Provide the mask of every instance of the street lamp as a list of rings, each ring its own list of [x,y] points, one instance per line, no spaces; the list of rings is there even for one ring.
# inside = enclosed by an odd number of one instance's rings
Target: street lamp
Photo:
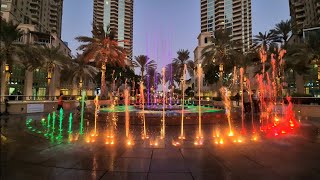
[[[47,78],[48,80],[48,86],[50,84],[52,77],[52,75],[53,67],[49,67],[48,70]]]
[[[5,67],[6,79],[8,85],[10,78],[10,68],[9,64],[6,64]]]
[[[219,71],[222,72],[223,72],[224,66],[223,68],[223,64],[220,64],[219,67]]]
[[[81,94],[83,85],[83,81],[81,76],[80,78],[79,85],[80,94]]]
[[[318,65],[317,64],[318,74],[318,80],[320,80],[320,66]]]
[[[219,70],[220,74],[219,72],[220,76],[220,81],[222,87],[223,74],[223,70],[224,70],[223,64],[219,64]]]

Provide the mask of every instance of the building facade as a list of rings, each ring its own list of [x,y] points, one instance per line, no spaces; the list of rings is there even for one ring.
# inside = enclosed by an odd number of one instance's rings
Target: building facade
[[[44,68],[40,68],[33,71],[30,71],[21,66],[17,65],[10,66],[10,76],[6,83],[8,84],[9,95],[18,94],[23,95],[31,98],[35,98],[47,96],[57,96],[60,92],[63,87],[60,81],[60,69],[55,68],[53,74],[50,85],[50,88],[47,83],[48,79],[47,74],[47,70]],[[18,29],[22,32],[22,36],[13,43],[18,44],[24,44],[44,46],[53,47],[59,47],[61,52],[67,56],[71,57],[71,51],[59,37],[54,33],[53,34],[47,33],[39,32],[36,25],[26,24],[19,24]],[[2,91],[4,95],[5,90],[1,88],[1,93]],[[27,100],[32,100],[30,99],[24,99]]]
[[[19,24],[18,29],[22,32],[22,36],[13,43],[18,44],[24,44],[54,47],[59,47],[61,52],[66,56],[71,57],[71,52],[66,43],[61,40],[61,32],[62,12],[63,0],[5,0],[1,2],[1,17],[8,22],[11,21],[15,24]],[[62,90],[67,94],[76,94],[76,92],[73,93],[74,89],[74,85],[64,84],[60,81],[60,70],[56,68],[54,70],[51,82],[49,88],[47,83],[48,79],[47,70],[43,68],[36,69],[32,72],[19,65],[15,64],[10,67],[10,74],[9,79],[1,78],[1,84],[8,83],[8,90],[4,89],[5,87],[1,85],[1,94],[5,94],[9,95],[18,94],[23,95],[29,98],[44,98],[44,96],[57,96]],[[2,63],[1,68],[3,69],[5,65]],[[1,77],[5,77],[2,73]]]
[[[1,3],[1,16],[7,21],[12,21],[17,24],[28,24],[35,25],[40,32],[45,33],[55,33],[60,39],[61,37],[62,16],[63,6],[63,0],[2,0]]]
[[[239,41],[242,45],[242,51],[244,52],[248,51],[251,46],[252,42],[252,28],[251,5],[251,0],[201,0],[201,33],[210,32],[220,29],[224,29],[229,32],[231,37],[233,41]]]
[[[292,19],[296,30],[297,30],[301,33],[302,33],[302,29],[307,28],[315,27],[316,26],[320,26],[320,1],[316,0],[289,0],[290,12],[291,19]]]
[[[288,44],[302,43],[307,41],[311,38],[320,37],[320,0],[289,0],[290,14],[291,18],[293,22],[293,28],[294,34],[289,38]],[[310,94],[316,97],[320,97],[320,64],[319,60],[315,60],[311,62],[312,66],[309,74],[303,75],[304,76],[295,74],[294,78],[288,79],[288,85],[291,92],[303,94]]]
[[[238,49],[244,52],[249,51],[252,45],[252,28],[251,5],[251,0],[201,0],[201,32],[198,38],[198,45],[194,51],[194,60],[196,64],[202,64],[202,50],[208,45],[210,45],[210,39],[212,36],[214,31],[222,29],[226,30],[230,35],[231,41],[235,41],[243,45]],[[204,82],[204,76],[201,76],[201,78],[194,79],[195,86],[199,85],[198,80],[200,80],[200,86],[202,90],[201,96],[217,96],[219,93],[219,84],[208,84]]]
[[[103,26],[105,31],[109,25],[110,29],[116,32],[116,37],[119,42],[119,45],[127,49],[128,55],[128,59],[132,61],[133,45],[133,6],[134,0],[94,0],[93,21],[93,25]],[[126,43],[123,42],[125,39]]]

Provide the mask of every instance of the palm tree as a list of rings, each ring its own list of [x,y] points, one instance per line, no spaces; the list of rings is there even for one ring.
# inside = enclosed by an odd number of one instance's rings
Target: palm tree
[[[10,66],[13,62],[14,61],[17,50],[18,47],[13,42],[17,40],[22,36],[22,32],[16,28],[19,25],[15,25],[11,22],[6,22],[5,20],[1,19],[0,30],[0,41],[1,46],[0,50],[1,64],[0,63],[1,69],[1,86],[2,86],[1,90],[1,94],[3,95],[8,94],[7,84],[6,79],[6,72]]]
[[[178,71],[178,65],[174,63],[170,63],[165,66],[165,83],[169,82],[169,86],[168,88],[170,89],[175,87],[175,81],[180,87],[180,79],[181,77],[179,73],[177,73]]]
[[[276,40],[282,43],[283,43],[284,48],[288,47],[287,46],[287,42],[288,44],[289,37],[292,31],[291,22],[291,20],[282,21],[284,20],[281,21],[281,22],[275,25],[275,29],[271,30],[276,36],[280,39]]]
[[[75,81],[78,82],[78,86],[80,94],[81,94],[83,86],[83,84],[89,80],[94,80],[99,71],[97,68],[91,65],[86,62],[83,55],[77,54],[77,56],[68,64],[68,68],[64,70],[69,72],[68,76],[69,75],[66,80],[68,82],[72,81],[71,82],[71,83]],[[64,71],[62,71],[62,74],[64,74]]]
[[[177,52],[178,57],[173,59],[173,64],[175,64],[177,76],[183,77],[184,66],[186,65],[187,70],[190,76],[193,76],[194,68],[194,61],[188,59],[190,58],[189,56],[190,52],[187,50],[183,50],[183,49]]]
[[[149,84],[151,84],[156,90],[157,88],[157,87],[160,83],[161,85],[162,79],[162,77],[160,73],[158,72],[157,71],[155,68],[148,68],[147,73],[147,75],[149,79]],[[146,81],[147,81],[146,77],[145,80]],[[145,84],[147,84],[146,82]]]
[[[287,48],[287,53],[285,56],[285,65],[284,69],[286,73],[286,74],[290,74],[291,71],[294,77],[297,90],[298,93],[303,93],[304,91],[304,85],[303,76],[309,74],[311,69],[311,62],[315,60],[317,55],[316,51],[313,51],[308,44],[304,43],[299,43],[301,44],[297,44],[289,45]]]
[[[274,31],[270,31],[267,33],[266,31],[264,34],[260,32],[259,33],[259,34],[254,36],[253,43],[253,47],[258,48],[263,48],[266,52],[269,49],[270,45],[274,43],[279,42],[277,35]]]
[[[148,68],[151,68],[156,69],[157,64],[156,64],[154,60],[150,60],[146,55],[138,55],[140,56],[135,56],[134,59],[136,59],[132,62],[134,66],[135,67],[139,68],[141,73],[141,80],[145,79],[144,78],[144,72],[147,71]]]
[[[32,94],[33,80],[33,72],[38,69],[42,68],[43,64],[43,60],[44,61],[42,57],[38,47],[27,44],[28,45],[22,45],[17,52],[17,55],[18,57],[15,64],[20,65],[25,68],[25,72],[24,89],[24,95],[27,96],[31,96]]]
[[[119,45],[119,41],[115,39],[115,32],[110,29],[110,25],[106,30],[101,26],[94,26],[92,31],[93,37],[81,36],[74,38],[83,44],[77,48],[82,51],[86,61],[95,61],[97,65],[101,67],[101,73],[102,71],[101,80],[101,95],[106,97],[106,83],[105,79],[106,66],[107,64],[125,66],[126,54],[127,54],[125,49]]]
[[[241,47],[239,42],[235,41],[231,41],[231,38],[228,32],[224,30],[218,30],[214,32],[214,36],[212,37],[211,38],[211,43],[202,50],[202,59],[203,57],[202,65],[205,73],[209,73],[208,72],[210,69],[207,67],[212,67],[212,65],[223,67],[223,71],[220,71],[220,76],[219,74],[221,86],[222,85],[223,75],[223,73],[224,72],[229,72],[232,68],[233,70],[234,62],[236,62],[232,59],[234,53],[239,52],[236,50]],[[216,75],[214,75],[210,77],[214,77]]]
[[[219,65],[222,64],[230,64],[231,60],[230,55],[235,48],[239,48],[240,44],[237,42],[232,42],[228,32],[224,30],[218,30],[214,32],[214,36],[212,37],[211,38],[211,43],[205,47],[202,51],[202,56],[203,60],[202,63],[203,67],[212,63]]]
[[[30,45],[23,45],[25,46],[20,46],[19,50],[17,51],[17,55],[18,57],[16,61],[17,64],[21,65],[27,70],[31,72],[32,72],[36,69],[41,68],[43,64],[43,58],[42,58],[40,49],[38,47]]]
[[[55,94],[54,91],[52,93],[50,90],[52,87],[53,86],[51,80],[54,77],[55,73],[53,73],[57,70],[62,70],[64,69],[66,64],[70,62],[71,58],[68,57],[64,55],[64,53],[60,51],[60,47],[55,47],[43,46],[39,48],[41,56],[42,59],[43,57],[43,64],[42,66],[47,70],[48,88],[48,95],[51,96]]]

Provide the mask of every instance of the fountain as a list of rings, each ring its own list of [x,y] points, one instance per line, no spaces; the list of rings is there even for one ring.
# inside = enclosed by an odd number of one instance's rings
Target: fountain
[[[132,145],[132,143],[129,136],[130,122],[130,118],[128,106],[129,104],[129,90],[127,89],[124,90],[125,106],[125,128],[127,143],[127,145]]]
[[[47,127],[50,128],[50,123],[51,117],[49,112],[47,119]]]
[[[242,68],[240,68],[240,83],[241,99],[242,104],[241,109],[242,109],[241,114],[242,129],[243,133],[245,129],[244,128],[244,117],[245,119],[244,114],[244,110],[245,112],[244,107],[245,106],[244,99],[244,94],[243,81],[244,69]]]
[[[253,134],[248,133],[240,135],[239,133],[244,132],[246,127],[244,108],[242,105],[241,120],[240,126],[240,118],[233,122],[233,113],[231,113],[232,107],[230,97],[230,92],[234,86],[240,82],[241,97],[243,102],[243,93],[244,89],[248,89],[251,107],[253,103],[249,79],[245,83],[244,68],[238,69],[234,66],[233,71],[232,87],[221,87],[220,91],[222,96],[225,111],[212,108],[202,100],[201,95],[201,90],[204,91],[201,80],[203,74],[201,64],[197,64],[197,87],[198,103],[189,99],[185,99],[186,76],[187,66],[184,64],[181,80],[182,98],[176,101],[176,95],[172,94],[173,90],[173,84],[165,82],[165,74],[171,72],[162,68],[162,88],[163,94],[157,96],[157,83],[153,84],[152,80],[149,76],[145,85],[141,80],[140,89],[136,89],[134,80],[131,93],[133,97],[136,90],[136,95],[140,93],[140,97],[135,101],[141,105],[130,106],[130,92],[127,86],[127,78],[124,83],[124,106],[114,104],[115,89],[120,95],[119,88],[115,88],[116,84],[115,70],[112,74],[113,79],[112,86],[112,102],[111,106],[99,109],[99,103],[98,96],[95,97],[94,102],[95,108],[94,113],[89,113],[84,123],[84,108],[85,92],[82,91],[80,123],[73,121],[73,114],[63,117],[63,110],[60,111],[59,128],[59,133],[55,131],[56,111],[52,114],[48,114],[47,124],[33,123],[27,122],[28,130],[40,134],[44,132],[50,133],[56,143],[67,141],[62,141],[65,129],[69,135],[69,143],[78,139],[73,136],[71,132],[80,129],[80,133],[75,134],[85,134],[83,139],[89,143],[100,143],[102,138],[103,143],[110,145],[120,142],[115,140],[119,140],[126,139],[122,142],[127,146],[132,146],[135,140],[134,133],[138,130],[143,142],[155,148],[167,144],[170,134],[178,135],[178,140],[174,141],[172,136],[172,145],[176,147],[184,145],[188,145],[189,141],[183,141],[188,134],[189,126],[193,125],[196,132],[192,134],[194,145],[199,146],[203,145],[205,136],[209,130],[211,135],[211,127],[214,126],[213,141],[207,141],[213,144],[221,145],[230,143],[242,143],[246,141],[248,135],[252,141],[257,141],[258,137],[261,139],[270,132],[274,134],[286,133],[292,130],[296,127],[294,114],[290,97],[287,97],[289,104],[286,109],[283,107],[284,116],[278,117],[274,110],[276,98],[278,94],[277,90],[279,83],[275,80],[278,78],[277,73],[276,59],[273,54],[271,62],[273,67],[269,72],[265,72],[265,66],[262,75],[257,75],[257,79],[259,84],[261,105],[260,106],[263,111],[260,117],[262,126],[267,125],[260,131],[255,130],[260,124],[254,121],[253,107],[251,113],[251,121]],[[266,55],[261,50],[262,62],[266,61]],[[118,124],[122,127],[124,126],[124,131],[116,129]],[[41,127],[38,130],[33,127],[28,127],[33,125]],[[265,101],[266,97],[270,97],[270,101]],[[105,121],[106,123],[98,123],[99,120]],[[237,79],[237,72],[241,79]],[[85,122],[88,126],[83,127]],[[158,104],[162,100],[162,105]]]
[[[63,115],[63,110],[61,107],[60,111],[59,120],[59,130],[61,133],[62,129],[62,125],[63,117],[64,113]]]
[[[184,65],[183,73],[182,86],[182,98],[181,107],[182,105],[181,114],[181,131],[179,139],[185,139],[184,132],[184,112],[185,96],[184,90],[185,86],[186,71],[187,67],[185,63]]]
[[[52,117],[52,121],[53,119],[52,124],[52,133],[54,133],[55,127],[56,113],[54,110]]]
[[[202,130],[201,123],[202,125],[201,118],[201,87],[202,71],[201,64],[198,64],[197,72],[198,76],[198,122],[199,120],[198,129],[198,136],[196,136],[201,138],[203,137],[202,134]]]
[[[233,73],[233,77],[232,86],[234,86],[237,80],[237,68],[238,67],[234,66]]]
[[[70,112],[69,119],[69,124],[68,133],[72,133],[72,120],[73,122],[72,118],[73,120],[72,113],[73,112]]]
[[[162,68],[162,80],[163,96],[163,100],[162,107],[163,105],[162,117],[162,121],[161,119],[162,123],[161,134],[161,138],[164,138],[165,136],[165,115],[166,101],[165,103],[166,99],[166,93],[165,78],[165,68]]]
[[[225,113],[227,117],[229,128],[228,136],[232,136],[234,135],[231,122],[231,103],[230,98],[228,94],[228,89],[226,87],[222,87],[220,90],[222,97],[225,109]]]
[[[84,115],[84,107],[85,95],[85,91],[82,91],[81,95],[82,93],[81,102],[81,110],[80,125],[80,133],[82,136],[83,132],[83,125],[84,121],[83,123]]]
[[[94,116],[94,134],[96,137],[97,133],[97,119],[99,108],[100,108],[99,103],[98,95],[97,94],[94,100],[95,107]]]
[[[141,81],[140,84],[140,98],[142,109],[142,113],[141,111],[143,123],[143,134],[142,139],[148,139],[146,129],[146,124],[145,113],[145,109],[144,102],[145,104],[144,94],[144,88],[143,81]]]

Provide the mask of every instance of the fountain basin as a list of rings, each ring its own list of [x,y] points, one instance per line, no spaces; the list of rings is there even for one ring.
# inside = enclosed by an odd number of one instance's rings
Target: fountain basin
[[[142,113],[142,107],[136,106],[128,106],[128,115],[130,119],[130,124],[143,125],[143,116],[144,116],[148,125],[160,125],[163,114],[162,107],[161,105],[154,108],[149,108],[145,107],[144,113]],[[202,122],[205,124],[212,124],[222,122],[226,120],[225,111],[222,109],[217,109],[217,108],[201,106],[201,110]],[[126,114],[125,110],[125,106],[113,106],[115,107],[101,108],[98,117],[98,121],[104,121],[112,116],[116,116],[118,120],[117,123],[121,124],[125,124],[125,118]],[[168,106],[165,112],[166,125],[181,125],[182,110],[182,106],[172,106],[170,109]],[[199,110],[199,106],[185,106],[184,115],[184,124],[190,124],[197,125],[198,123]]]

